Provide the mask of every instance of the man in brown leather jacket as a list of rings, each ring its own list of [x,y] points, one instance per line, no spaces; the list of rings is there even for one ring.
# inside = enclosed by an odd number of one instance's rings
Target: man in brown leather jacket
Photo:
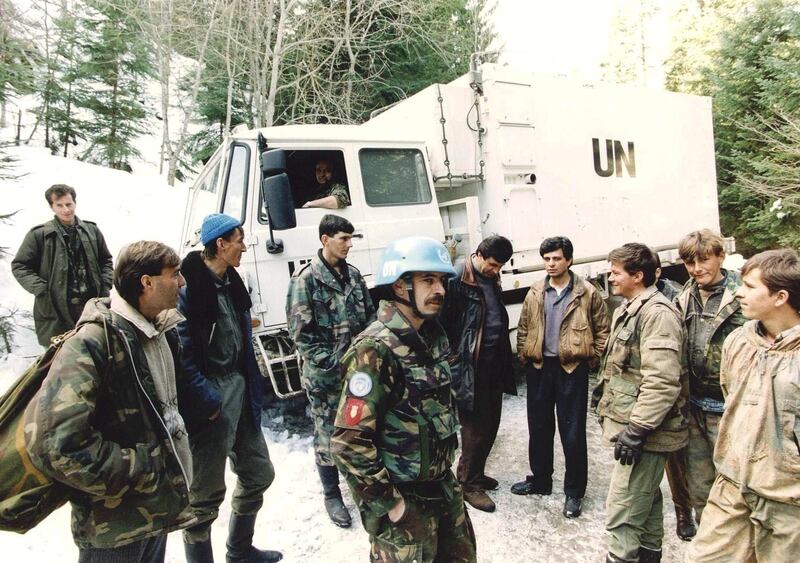
[[[517,352],[522,364],[533,364],[527,375],[527,400],[529,439],[529,460],[532,473],[523,481],[512,486],[512,493],[523,495],[532,494],[550,495],[552,491],[553,443],[555,428],[554,408],[557,414],[559,431],[564,452],[566,469],[564,481],[565,503],[563,514],[570,519],[581,514],[582,499],[586,491],[588,470],[586,436],[586,423],[589,368],[601,354],[609,333],[608,313],[600,291],[570,271],[574,247],[568,238],[560,236],[545,239],[539,249],[545,264],[547,278],[534,284],[526,296],[518,325]]]

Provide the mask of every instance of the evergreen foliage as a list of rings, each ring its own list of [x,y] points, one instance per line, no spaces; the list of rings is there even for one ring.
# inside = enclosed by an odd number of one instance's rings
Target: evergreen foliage
[[[797,192],[777,190],[782,186],[799,186],[800,138],[796,129],[800,123],[800,14],[795,3],[784,0],[762,0],[748,9],[736,23],[722,34],[719,48],[704,75],[715,104],[715,128],[721,222],[724,233],[735,236],[740,250],[747,254],[768,248],[788,245],[800,248],[800,212]]]
[[[132,145],[134,139],[144,132],[143,121],[146,115],[145,86],[146,80],[153,76],[151,48],[143,38],[134,16],[137,12],[137,0],[89,0],[85,26],[85,43],[81,44],[82,56],[79,72],[86,87],[91,89],[91,95],[79,98],[80,105],[91,112],[91,119],[86,121],[85,130],[91,146],[81,155],[89,160],[115,168],[122,169],[128,166],[130,158],[139,156],[139,151]]]

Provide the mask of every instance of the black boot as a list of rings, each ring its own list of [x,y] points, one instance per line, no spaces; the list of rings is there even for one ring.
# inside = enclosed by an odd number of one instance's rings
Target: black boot
[[[344,504],[339,486],[339,475],[336,466],[317,466],[323,488],[325,508],[332,522],[338,527],[347,528],[351,527],[351,518],[349,512]]]
[[[660,563],[662,555],[662,550],[655,550],[647,548],[640,546],[638,554],[638,559],[639,563]]]
[[[683,507],[676,506],[675,505],[676,519],[676,532],[679,538],[685,541],[690,541],[696,534],[696,528],[692,516],[691,508]]]
[[[238,515],[232,512],[229,525],[229,534],[227,542],[227,563],[274,563],[282,560],[282,554],[276,551],[260,550],[252,545],[256,515]]]
[[[213,563],[214,561],[211,543],[210,539],[197,543],[190,543],[184,542],[185,555],[187,563]]]

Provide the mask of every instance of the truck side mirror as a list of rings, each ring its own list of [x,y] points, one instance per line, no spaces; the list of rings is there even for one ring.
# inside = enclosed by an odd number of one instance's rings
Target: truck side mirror
[[[286,164],[285,153],[282,149],[262,150],[260,154],[261,168],[261,192],[263,204],[266,210],[270,233],[270,239],[267,243],[267,251],[272,254],[279,254],[284,250],[282,241],[274,239],[273,230],[286,230],[296,227],[296,217],[289,178],[286,172]]]
[[[272,229],[277,230],[287,230],[296,227],[296,217],[289,179],[287,174],[284,172],[273,176],[267,177],[262,180],[262,198],[267,211],[269,223]]]

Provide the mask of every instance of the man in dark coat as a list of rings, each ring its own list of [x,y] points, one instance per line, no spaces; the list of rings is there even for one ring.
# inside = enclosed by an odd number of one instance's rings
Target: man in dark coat
[[[95,223],[81,220],[75,215],[76,193],[72,187],[57,183],[46,190],[45,196],[55,215],[53,220],[33,227],[26,235],[12,263],[12,273],[23,288],[35,296],[33,314],[38,341],[43,346],[48,346],[51,338],[74,328],[83,311],[84,306],[92,297],[107,297],[111,288],[113,272],[112,258],[101,232]]]
[[[226,459],[230,459],[232,469],[237,476],[237,484],[233,494],[227,549],[227,562],[275,562],[283,558],[280,552],[256,549],[252,544],[256,517],[263,503],[263,495],[274,479],[274,470],[260,425],[263,394],[263,382],[253,348],[250,311],[251,302],[248,292],[236,270],[246,249],[240,222],[229,216],[216,213],[205,217],[201,229],[201,240],[205,248],[188,254],[180,267],[187,283],[180,295],[178,307],[187,320],[178,325],[182,346],[182,362],[188,382],[179,392],[179,405],[187,425],[193,458],[193,479],[190,491],[190,500],[200,523],[184,531],[185,552],[188,563],[213,562],[210,530],[225,496],[225,475]]]
[[[448,282],[445,304],[441,319],[451,345],[452,355],[450,359],[453,385],[461,428],[461,455],[457,469],[457,476],[463,487],[465,501],[477,509],[489,512],[495,511],[495,504],[485,491],[497,489],[498,481],[484,474],[486,461],[494,443],[500,423],[503,393],[516,394],[512,365],[512,355],[508,332],[509,319],[502,298],[502,291],[499,281],[499,272],[513,253],[512,244],[505,237],[494,235],[483,240],[474,254],[456,268],[457,275]]]

